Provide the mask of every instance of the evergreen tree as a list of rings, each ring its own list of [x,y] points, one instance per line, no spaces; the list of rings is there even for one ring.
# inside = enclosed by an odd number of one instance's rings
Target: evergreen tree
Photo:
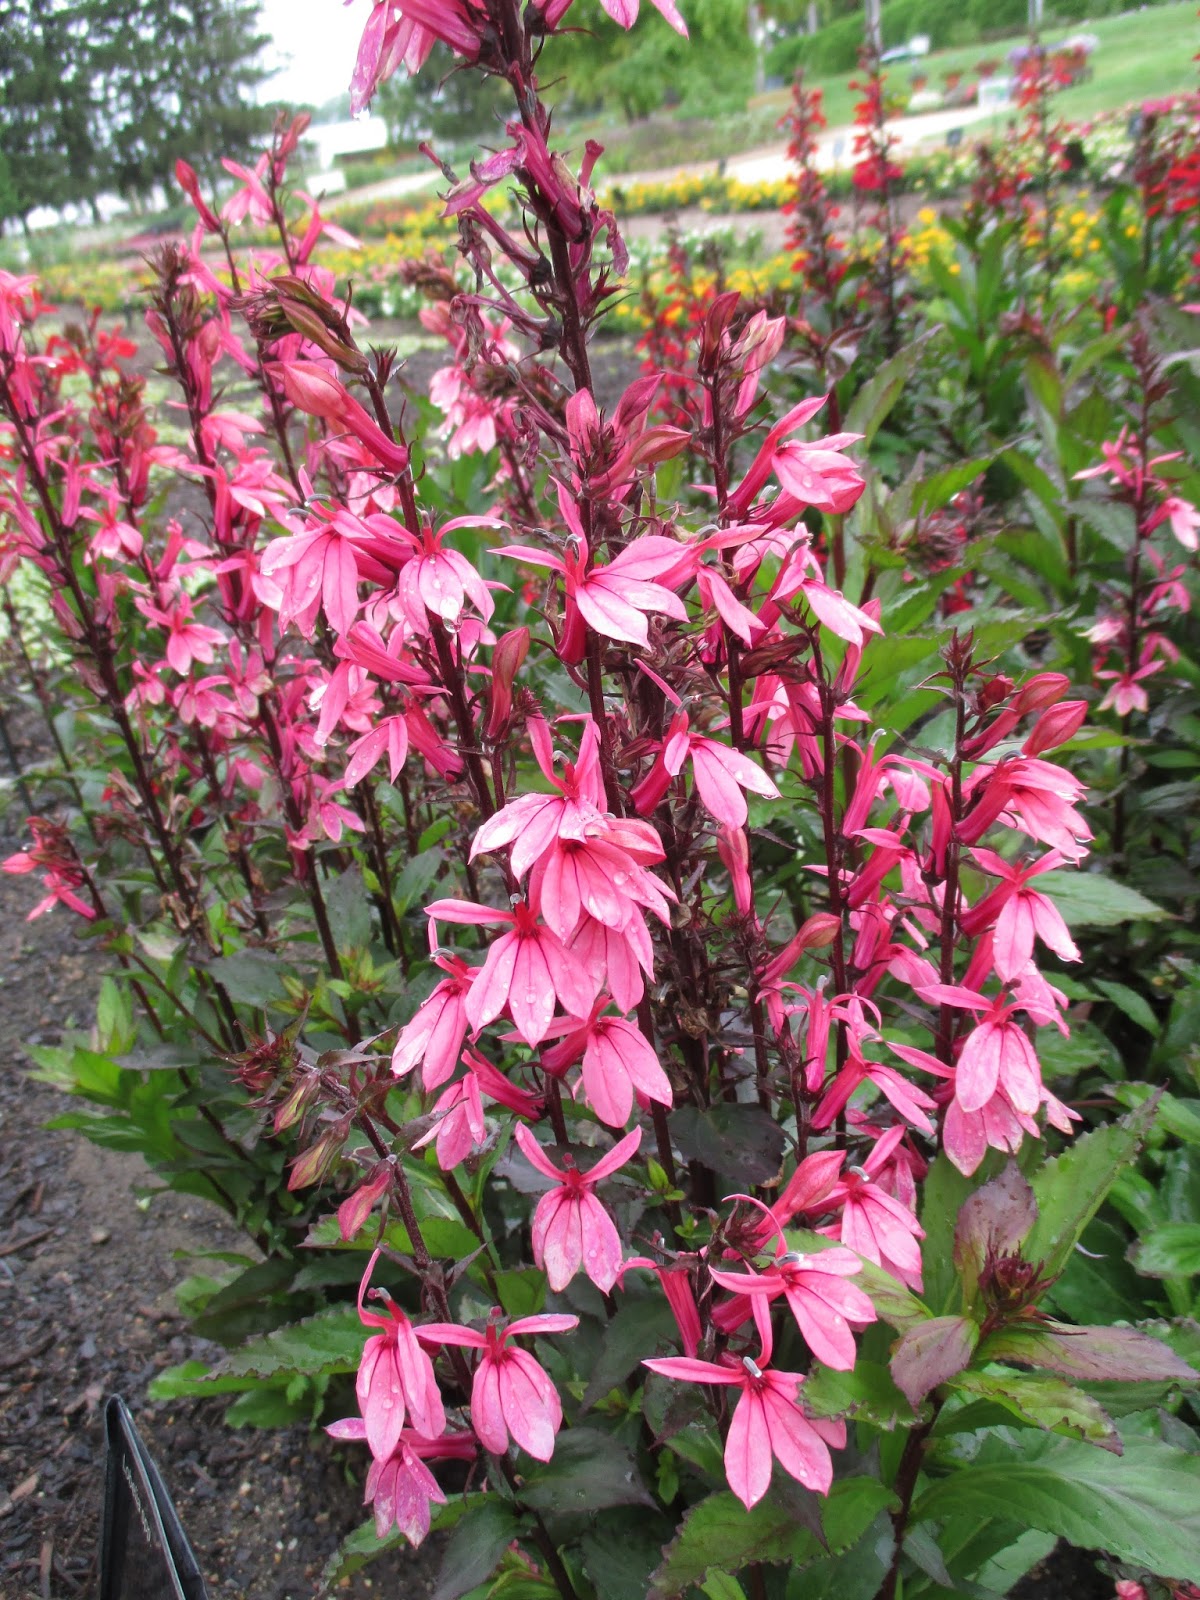
[[[178,156],[213,175],[223,154],[242,159],[254,152],[273,121],[273,109],[255,104],[254,91],[268,75],[258,59],[267,40],[258,32],[256,0],[0,0],[0,153],[7,179],[0,187],[0,217],[24,217],[36,206],[91,202],[107,190],[142,198],[158,184],[168,188]]]
[[[79,7],[66,6],[59,0],[0,0],[0,151],[8,178],[0,190],[0,215],[22,217],[41,204],[59,206],[92,198],[100,191],[107,175],[105,160],[95,138],[95,86],[90,64],[86,20]]]

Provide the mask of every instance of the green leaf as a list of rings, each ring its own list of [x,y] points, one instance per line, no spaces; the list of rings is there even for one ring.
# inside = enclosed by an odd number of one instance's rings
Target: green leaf
[[[240,1393],[257,1380],[249,1377],[214,1379],[207,1363],[194,1359],[166,1369],[153,1378],[148,1387],[149,1397],[156,1400],[168,1400],[201,1396],[208,1397],[216,1393]]]
[[[843,423],[843,430],[863,434],[862,451],[868,451],[876,433],[897,402],[917,365],[923,357],[926,345],[937,329],[930,327],[877,370],[871,379],[859,390],[847,411]]]
[[[673,1600],[693,1585],[702,1585],[711,1571],[736,1572],[751,1562],[800,1564],[821,1554],[821,1545],[813,1531],[798,1525],[792,1490],[798,1486],[775,1484],[765,1498],[749,1510],[728,1490],[717,1491],[688,1510],[677,1536],[664,1551],[664,1559],[654,1574],[648,1600]]]
[[[700,1586],[707,1600],[746,1600],[745,1591],[736,1579],[724,1573],[714,1573]]]
[[[949,1384],[955,1392],[998,1404],[1032,1426],[1085,1441],[1119,1454],[1122,1446],[1114,1424],[1095,1399],[1057,1377],[1041,1374],[963,1372]]]
[[[414,901],[424,896],[435,880],[444,859],[444,853],[437,848],[425,850],[410,858],[393,882],[393,901],[396,911],[402,914],[407,911]]]
[[[890,1368],[895,1382],[914,1408],[933,1390],[962,1371],[969,1363],[979,1338],[979,1327],[972,1319],[959,1316],[933,1318],[906,1332],[896,1346],[891,1357]]]
[[[644,1600],[650,1585],[652,1573],[661,1561],[663,1548],[674,1534],[674,1519],[642,1509],[615,1508],[589,1518],[589,1527],[580,1540],[581,1553],[596,1596],[608,1600]]]
[[[588,1375],[588,1383],[581,1402],[581,1409],[586,1412],[638,1367],[642,1359],[676,1346],[677,1328],[669,1305],[664,1298],[656,1297],[626,1301],[606,1326],[599,1355]]]
[[[914,513],[934,511],[947,504],[954,496],[972,485],[994,460],[993,454],[954,463],[925,476],[914,487],[912,505]]]
[[[893,1491],[875,1477],[862,1476],[837,1480],[822,1505],[821,1521],[829,1550],[836,1555],[855,1543],[880,1512],[895,1510],[899,1502]]]
[[[394,1528],[382,1539],[376,1534],[375,1523],[371,1520],[361,1525],[344,1538],[336,1551],[327,1563],[321,1578],[320,1593],[331,1593],[342,1579],[350,1576],[387,1551],[395,1548],[404,1542],[404,1535]]]
[[[353,1372],[357,1369],[367,1334],[353,1306],[343,1306],[276,1330],[233,1351],[213,1369],[213,1376],[249,1376],[264,1378],[280,1373],[299,1373],[311,1376]]]
[[[925,1232],[922,1254],[924,1270],[924,1298],[935,1313],[943,1313],[960,1304],[960,1290],[953,1257],[953,1244],[956,1221],[964,1204],[972,1191],[972,1181],[961,1173],[943,1152],[932,1163],[922,1188],[920,1219]]]
[[[216,958],[207,963],[207,969],[235,1003],[261,1009],[271,1007],[286,998],[279,960],[263,951],[243,950],[235,956]]]
[[[1161,1030],[1161,1024],[1146,998],[1126,985],[1115,981],[1096,978],[1095,987],[1099,990],[1129,1018],[1156,1038]]]
[[[911,1426],[915,1420],[914,1410],[896,1385],[887,1366],[859,1357],[852,1371],[845,1372],[815,1364],[803,1388],[804,1410],[815,1417],[847,1419],[866,1422],[889,1431],[898,1425]]]
[[[553,1459],[545,1465],[539,1464],[527,1476],[520,1495],[523,1503],[536,1510],[590,1514],[609,1507],[625,1505],[653,1506],[632,1454],[610,1434],[589,1428],[576,1427],[559,1434]]]
[[[366,948],[370,941],[372,928],[371,909],[361,870],[357,865],[351,865],[323,889],[330,927],[338,951]]]
[[[881,1512],[855,1543],[842,1553],[817,1559],[795,1572],[787,1590],[788,1600],[875,1600],[890,1564],[894,1548],[894,1537],[890,1517]]]
[[[1038,881],[1038,889],[1051,897],[1069,927],[1105,927],[1133,921],[1160,921],[1169,917],[1166,911],[1127,885],[1093,872],[1056,870],[1043,874]]]
[[[541,1270],[534,1268],[501,1270],[494,1274],[494,1280],[502,1308],[511,1318],[523,1317],[540,1313],[544,1307],[546,1294],[546,1276]]]
[[[490,1494],[470,1504],[450,1535],[446,1545],[432,1600],[455,1600],[489,1578],[512,1540],[517,1537],[521,1527],[520,1519],[510,1504]]]
[[[1158,1095],[1155,1130],[1170,1134],[1188,1144],[1200,1145],[1200,1100],[1183,1099],[1143,1083],[1119,1084],[1113,1093],[1121,1104],[1129,1106],[1142,1106],[1153,1096]]]
[[[265,1428],[287,1427],[303,1420],[311,1414],[312,1404],[308,1397],[293,1398],[282,1388],[270,1385],[259,1385],[241,1395],[225,1411],[225,1422],[232,1427],[247,1426]]]
[[[1022,1442],[996,1437],[993,1445],[1002,1459],[977,1461],[932,1484],[913,1507],[914,1521],[924,1522],[959,1516],[1009,1519],[1059,1536],[1077,1547],[1101,1550],[1164,1577],[1187,1578],[1195,1574],[1200,1540],[1200,1457],[1151,1439],[1131,1438],[1121,1459],[1071,1439],[1031,1433]]]
[[[1026,1242],[1023,1253],[1026,1261],[1043,1263],[1045,1274],[1057,1276],[1064,1268],[1083,1231],[1104,1200],[1118,1173],[1135,1159],[1154,1118],[1153,1100],[1121,1119],[1081,1136],[1057,1157],[1044,1163],[1031,1180],[1038,1207],[1038,1219]]]
[[[431,1256],[436,1259],[461,1260],[479,1248],[479,1239],[459,1218],[433,1214],[419,1218],[422,1237]],[[370,1247],[362,1235],[357,1242],[343,1242],[337,1216],[329,1214],[311,1225],[304,1241],[306,1247],[347,1250],[360,1255]],[[412,1247],[407,1230],[400,1221],[392,1221],[384,1230],[382,1242],[392,1249],[410,1255]]]
[[[1200,1223],[1167,1223],[1155,1229],[1133,1247],[1129,1258],[1138,1271],[1149,1276],[1162,1278],[1173,1277],[1190,1278],[1200,1273]]]

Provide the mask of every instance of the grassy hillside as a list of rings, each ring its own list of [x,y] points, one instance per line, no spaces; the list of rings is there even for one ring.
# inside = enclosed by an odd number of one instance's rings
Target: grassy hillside
[[[1048,45],[1079,32],[1093,33],[1101,42],[1093,58],[1093,80],[1063,92],[1055,98],[1055,109],[1062,115],[1076,120],[1135,101],[1184,92],[1197,86],[1197,67],[1193,58],[1200,49],[1200,25],[1195,4],[1188,0],[1115,17],[1046,30],[1044,37]],[[1023,39],[1018,33],[1012,40],[939,51],[926,58],[920,69],[928,74],[930,88],[941,88],[945,74],[956,70],[970,76],[982,58],[1003,59],[1010,47]],[[812,80],[823,88],[827,115],[831,127],[851,121],[855,96],[849,87],[851,73],[836,77]],[[764,113],[764,123],[780,113],[787,101],[787,91],[780,90],[757,98],[752,107]],[[890,69],[896,85],[907,86],[913,67],[907,63]]]

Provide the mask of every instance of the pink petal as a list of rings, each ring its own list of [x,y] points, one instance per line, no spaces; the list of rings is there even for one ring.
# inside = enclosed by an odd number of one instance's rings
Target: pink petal
[[[788,1473],[807,1488],[821,1494],[827,1494],[832,1482],[832,1463],[827,1446],[793,1402],[773,1388],[762,1394],[763,1410],[769,1435],[771,1451]]]
[[[992,1098],[999,1080],[1002,1052],[1001,1030],[994,1024],[986,1021],[979,1024],[966,1039],[958,1060],[955,1082],[955,1097],[965,1112],[978,1111]]]
[[[730,1488],[749,1510],[765,1495],[770,1485],[772,1466],[771,1435],[764,1409],[762,1396],[747,1385],[737,1403],[727,1436],[724,1457],[726,1475]]]
[[[614,1223],[602,1204],[589,1192],[584,1192],[577,1203],[583,1244],[583,1265],[588,1277],[605,1293],[610,1292],[621,1271],[623,1259],[622,1245]]]
[[[485,1450],[493,1454],[503,1455],[508,1446],[508,1433],[500,1391],[500,1362],[485,1357],[480,1363],[473,1379],[471,1401],[471,1419],[474,1430]]]
[[[473,1029],[478,1030],[496,1018],[508,1004],[518,952],[524,942],[516,932],[509,932],[496,939],[489,948],[484,966],[473,983],[466,1001],[466,1016]]]
[[[521,1037],[531,1046],[539,1044],[548,1031],[555,1007],[555,986],[542,941],[538,936],[519,936],[507,998],[510,1014]]]
[[[519,1445],[537,1460],[548,1461],[554,1453],[555,1436],[562,1421],[561,1403],[553,1383],[532,1356],[523,1351],[515,1350],[507,1352],[499,1374],[500,1399],[509,1432]]]
[[[535,1213],[532,1238],[535,1260],[546,1272],[550,1288],[558,1293],[569,1284],[583,1263],[585,1251],[581,1196],[561,1189],[540,1200]]]

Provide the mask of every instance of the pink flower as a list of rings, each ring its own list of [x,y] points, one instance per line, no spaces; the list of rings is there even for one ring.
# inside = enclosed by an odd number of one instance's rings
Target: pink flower
[[[397,444],[333,376],[315,361],[294,360],[273,363],[271,371],[278,375],[288,399],[300,410],[320,418],[352,434],[374,454],[378,461],[391,471],[399,473],[407,469],[409,457],[407,447]]]
[[[413,1149],[420,1149],[435,1141],[438,1164],[442,1171],[451,1171],[483,1144],[487,1133],[482,1094],[533,1121],[541,1115],[543,1104],[538,1097],[516,1086],[475,1050],[468,1048],[463,1055],[467,1071],[440,1096],[433,1110],[434,1128],[414,1142]]]
[[[772,780],[747,756],[716,740],[690,732],[688,713],[676,712],[653,767],[634,789],[632,798],[639,813],[647,816],[660,803],[671,781],[680,771],[687,760],[691,760],[696,787],[702,802],[717,822],[726,827],[741,828],[748,820],[748,809],[743,790],[748,790],[767,798],[779,798],[779,792]]]
[[[627,1260],[622,1269],[622,1288],[624,1273],[636,1267],[655,1272],[675,1319],[685,1354],[689,1356],[695,1355],[703,1337],[703,1331],[692,1285],[692,1273],[687,1260],[699,1261],[698,1256],[686,1257],[682,1256],[671,1262],[657,1263],[645,1257],[634,1257]]]
[[[1017,1111],[1031,1116],[1041,1102],[1042,1086],[1038,1060],[1024,1029],[1015,1020],[1016,1007],[1002,994],[991,1000],[963,986],[938,984],[918,989],[921,997],[941,1004],[987,1013],[964,1041],[958,1056],[955,1078],[955,1097],[965,1113],[981,1110],[1001,1086]]]
[[[563,761],[563,778],[556,776],[548,727],[539,716],[528,723],[534,755],[553,792],[524,794],[509,802],[479,828],[471,847],[470,858],[509,846],[512,870],[518,879],[523,877],[535,860],[558,839],[586,840],[601,824],[605,801],[599,762],[599,741],[596,727],[590,716],[585,722],[576,762]]]
[[[1078,961],[1081,956],[1056,905],[1047,895],[1026,887],[1029,880],[1064,863],[1062,853],[1053,850],[1027,867],[1011,865],[994,852],[977,848],[970,853],[985,870],[1003,881],[961,919],[963,930],[973,938],[994,922],[993,937],[994,966],[997,974],[1006,984],[1017,978],[1032,958],[1035,936],[1039,938],[1064,961]]]
[[[447,1433],[433,1440],[405,1429],[389,1457],[373,1459],[365,1484],[364,1503],[373,1505],[377,1537],[384,1539],[393,1526],[407,1537],[411,1545],[418,1546],[431,1529],[431,1503],[445,1504],[447,1498],[422,1458],[451,1458],[468,1461],[475,1456],[475,1444],[469,1432]],[[360,1442],[366,1437],[362,1419],[349,1418],[328,1425],[326,1431],[336,1439]]]
[[[1194,552],[1198,549],[1197,530],[1200,526],[1200,515],[1191,503],[1177,496],[1169,496],[1162,503],[1160,510],[1162,515],[1169,523],[1173,534],[1186,549]]]
[[[769,1302],[782,1294],[814,1356],[831,1368],[849,1371],[855,1366],[856,1348],[850,1325],[864,1326],[876,1320],[875,1308],[864,1292],[844,1280],[860,1272],[861,1262],[849,1249],[834,1248],[809,1254],[783,1250],[763,1271],[746,1274],[709,1269],[714,1282],[735,1293],[737,1299],[717,1309],[713,1323],[726,1333],[738,1328],[755,1309],[751,1301]]]
[[[517,1319],[504,1327],[498,1326],[499,1308],[494,1308],[484,1331],[447,1323],[424,1324],[419,1331],[422,1341],[476,1349],[483,1352],[474,1374],[471,1398],[471,1418],[475,1433],[486,1451],[500,1456],[507,1451],[510,1436],[526,1453],[541,1461],[550,1461],[562,1419],[561,1403],[555,1385],[539,1363],[526,1352],[508,1343],[518,1335],[566,1333],[578,1326],[578,1318],[571,1315],[536,1315]]]
[[[397,579],[396,592],[405,616],[419,633],[429,632],[427,612],[449,626],[457,625],[468,600],[485,623],[494,611],[489,587],[468,560],[458,551],[442,546],[445,535],[463,527],[499,528],[505,525],[495,518],[472,516],[452,519],[435,531],[430,523],[424,523],[420,540],[406,533],[400,533],[401,542],[412,547],[414,553],[402,568]]]
[[[611,1217],[595,1196],[594,1189],[601,1180],[617,1172],[640,1146],[642,1131],[639,1126],[621,1140],[586,1173],[579,1171],[570,1155],[565,1156],[563,1169],[553,1165],[531,1130],[519,1123],[514,1136],[524,1155],[540,1173],[556,1181],[556,1186],[540,1198],[531,1224],[534,1262],[546,1271],[550,1287],[555,1293],[563,1290],[581,1268],[602,1292],[609,1293],[622,1268],[622,1244]]]
[[[527,546],[505,546],[492,552],[553,570],[563,575],[566,594],[565,619],[557,654],[570,665],[583,659],[587,627],[606,638],[646,648],[649,642],[647,613],[662,613],[686,622],[688,612],[673,591],[653,579],[678,567],[688,550],[677,541],[658,535],[644,535],[632,541],[609,564],[589,566],[589,549],[576,509],[560,485],[558,500],[568,526],[575,532],[574,547],[561,558]]]
[[[780,527],[808,505],[839,514],[850,509],[861,495],[865,483],[856,464],[841,453],[843,446],[856,442],[862,435],[841,433],[809,443],[784,440],[807,422],[825,405],[827,396],[817,396],[801,402],[770,429],[746,475],[727,502],[730,514],[745,518],[774,469],[785,492],[768,510],[774,522]]]
[[[468,1026],[465,1005],[476,971],[455,955],[438,954],[432,959],[448,976],[440,981],[409,1022],[399,1031],[390,1066],[397,1077],[403,1077],[419,1063],[423,1064],[422,1082],[425,1090],[432,1090],[448,1080],[457,1065]]]
[[[510,930],[491,942],[484,965],[476,976],[466,1003],[466,1016],[473,1029],[479,1030],[507,1010],[523,1040],[535,1046],[547,1035],[557,1000],[568,1015],[586,1015],[594,998],[586,974],[552,929],[537,920],[537,913],[526,901],[517,901],[509,913],[465,901],[447,899],[434,902],[425,909],[432,923],[441,920],[474,925],[507,924]]]
[[[842,1423],[829,1424],[808,1419],[799,1408],[797,1398],[805,1379],[799,1374],[768,1369],[772,1349],[768,1331],[758,1363],[746,1355],[739,1363],[726,1354],[718,1363],[683,1356],[645,1360],[642,1364],[661,1375],[690,1382],[741,1388],[726,1440],[724,1458],[727,1480],[732,1491],[750,1510],[769,1489],[773,1459],[805,1487],[826,1495],[832,1482],[832,1464],[828,1444],[845,1445],[845,1429]]]
[[[1143,681],[1164,669],[1166,663],[1160,659],[1152,659],[1134,671],[1098,670],[1095,675],[1099,680],[1111,680],[1111,685],[1100,704],[1099,710],[1115,709],[1119,716],[1125,717],[1136,711],[1143,713],[1149,711],[1149,697]]]
[[[586,1100],[603,1123],[613,1127],[625,1127],[633,1108],[634,1091],[669,1108],[674,1103],[670,1081],[645,1037],[634,1024],[624,1019],[599,1015],[609,998],[604,995],[595,1005],[588,1020],[568,1033],[560,1043],[542,1051],[542,1064],[549,1072],[562,1072],[582,1055],[582,1084]]]
[[[978,767],[964,783],[964,792],[976,802],[957,826],[958,837],[966,844],[975,844],[996,821],[1018,827],[1034,839],[1060,851],[1067,860],[1076,861],[1086,854],[1085,844],[1093,835],[1081,813],[1076,809],[1085,792],[1085,786],[1070,773],[1041,759],[1021,756]]]
[[[634,819],[603,819],[599,830],[582,842],[559,837],[534,865],[530,879],[530,899],[540,906],[543,917],[564,942],[570,942],[584,914],[611,928],[624,930],[640,919],[637,907],[653,911],[665,925],[670,923],[670,905],[676,894],[643,868],[642,862],[662,859],[662,844],[652,826]]]
[[[370,1258],[360,1286],[358,1308],[362,1323],[382,1330],[365,1342],[356,1382],[356,1391],[368,1444],[377,1460],[389,1459],[398,1443],[408,1415],[418,1432],[431,1439],[445,1430],[445,1416],[431,1361],[419,1344],[413,1326],[403,1311],[381,1291],[377,1292],[387,1307],[386,1315],[367,1311],[362,1308],[368,1285],[379,1251]]]
[[[924,1232],[913,1213],[871,1179],[885,1167],[905,1133],[903,1126],[897,1126],[879,1139],[862,1166],[849,1168],[831,1198],[841,1202],[840,1240],[860,1255],[889,1271],[901,1281],[919,1292],[922,1280],[922,1260],[917,1240],[924,1237]]]

